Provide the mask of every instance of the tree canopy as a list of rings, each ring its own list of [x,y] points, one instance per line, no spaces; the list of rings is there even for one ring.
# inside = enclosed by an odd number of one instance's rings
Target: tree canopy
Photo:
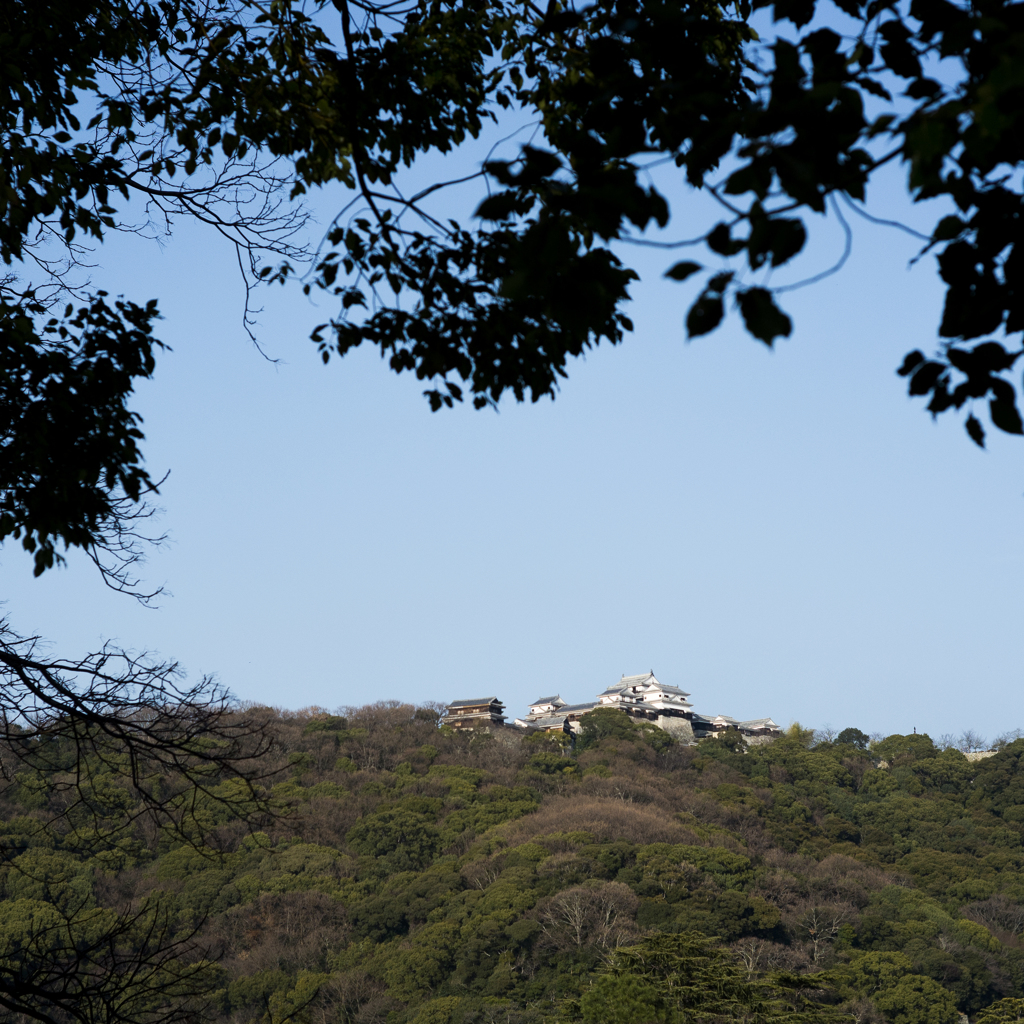
[[[503,728],[490,735],[447,728],[432,709],[384,701],[359,708],[231,711],[173,735],[189,774],[151,757],[141,788],[130,780],[131,731],[79,751],[61,715],[48,731],[0,736],[0,1014],[12,1024],[157,1024],[175,1021],[226,1024],[664,1024],[742,1020],[754,1024],[953,1024],[964,1013],[976,1024],[1011,1024],[1024,1016],[1024,811],[1004,794],[1022,786],[1024,741],[1009,741],[993,756],[972,763],[959,749],[907,745],[903,735],[874,740],[870,747],[813,738],[804,729],[750,748],[709,738],[693,746],[659,741],[650,729],[601,730],[571,750],[552,737]],[[79,800],[53,781],[56,761],[82,767]],[[228,742],[238,754],[259,753],[260,773],[244,791]],[[241,735],[259,721],[272,746],[246,745]],[[903,750],[898,763],[878,754]]]
[[[944,199],[947,207],[920,249],[936,256],[946,293],[936,353],[911,352],[900,370],[933,414],[963,409],[969,436],[984,444],[980,402],[997,429],[1023,432],[1012,373],[1019,358],[1021,267],[1022,7],[1006,0],[885,2],[600,0],[588,4],[494,0],[271,0],[101,0],[32,4],[18,0],[0,12],[0,174],[0,254],[10,271],[0,284],[0,490],[0,538],[20,538],[42,573],[71,545],[91,553],[114,586],[131,591],[140,502],[158,486],[142,462],[140,418],[128,407],[133,383],[155,371],[157,305],[151,296],[115,298],[82,282],[83,247],[117,230],[162,231],[182,217],[202,222],[234,244],[247,282],[290,281],[307,265],[302,287],[330,296],[336,312],[312,334],[323,360],[363,345],[377,346],[395,371],[417,374],[434,409],[468,398],[478,407],[553,394],[572,357],[629,333],[630,244],[662,246],[668,279],[700,284],[684,320],[689,337],[710,333],[734,307],[752,336],[769,346],[793,329],[771,274],[803,251],[811,214],[862,212],[866,189],[880,168],[901,161],[912,199]],[[512,125],[511,154],[455,166],[451,178],[409,191],[401,184],[420,154],[453,154],[491,122]],[[319,246],[304,248],[303,194],[334,182],[350,191]],[[690,238],[674,238],[666,186],[702,190],[721,210]],[[458,218],[440,217],[430,203],[441,190],[475,181],[481,190]],[[700,259],[677,260],[676,250],[696,249]]]

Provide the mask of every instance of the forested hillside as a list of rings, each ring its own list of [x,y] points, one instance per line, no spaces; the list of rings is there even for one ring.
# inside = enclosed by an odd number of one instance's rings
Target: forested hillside
[[[796,726],[774,743],[748,749],[726,738],[683,747],[655,728],[639,728],[618,711],[596,712],[573,751],[542,735],[457,733],[439,725],[436,710],[384,703],[332,715],[318,711],[271,714],[275,743],[255,802],[231,779],[166,785],[167,807],[182,811],[176,828],[147,813],[133,817],[133,785],[129,762],[81,765],[74,750],[46,754],[79,780],[75,798],[23,765],[2,783],[0,949],[0,1019],[70,1020],[53,993],[117,962],[140,978],[132,1020],[164,1020],[172,1005],[198,1020],[310,1024],[513,1024],[547,1019],[602,1024],[725,1019],[955,1024],[960,1013],[978,1021],[1019,1020],[1024,1009],[1024,740],[981,762],[935,746],[927,736],[892,736],[871,745],[822,741]],[[88,943],[113,921],[121,931],[102,951]],[[98,996],[96,1022],[114,1015]],[[2,1001],[11,986],[21,986],[21,1001]]]

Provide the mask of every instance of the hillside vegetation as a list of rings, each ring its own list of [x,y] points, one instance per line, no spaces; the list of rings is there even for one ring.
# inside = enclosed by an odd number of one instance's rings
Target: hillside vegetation
[[[601,1024],[730,1019],[916,1024],[1017,1020],[1024,1016],[1024,739],[979,762],[936,747],[926,735],[892,736],[871,745],[818,741],[797,726],[776,742],[748,749],[728,738],[681,747],[657,729],[637,727],[618,711],[596,712],[572,752],[553,739],[505,730],[489,736],[438,728],[436,710],[382,702],[341,714],[275,712],[276,752],[267,762],[266,805],[239,811],[238,799],[221,801],[223,782],[177,794],[201,826],[192,842],[142,816],[130,822],[133,789],[117,765],[92,766],[87,801],[66,805],[29,770],[7,781],[1,793],[0,969],[31,972],[46,930],[61,922],[84,943],[92,920],[143,908],[177,942],[183,990],[196,1017],[239,1024],[516,1024],[546,1019]],[[146,943],[137,922],[122,941]]]

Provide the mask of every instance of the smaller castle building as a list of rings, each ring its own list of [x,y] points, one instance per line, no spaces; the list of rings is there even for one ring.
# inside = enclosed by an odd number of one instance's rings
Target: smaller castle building
[[[487,697],[454,701],[446,707],[445,724],[458,729],[479,729],[484,730],[505,724],[504,705],[497,697]]]

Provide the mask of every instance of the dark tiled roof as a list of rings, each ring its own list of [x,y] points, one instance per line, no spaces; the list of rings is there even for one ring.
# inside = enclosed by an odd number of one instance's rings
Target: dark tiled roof
[[[534,706],[548,704],[565,704],[564,703],[558,694],[553,696],[539,698],[533,702],[532,702],[530,706]]]
[[[600,705],[596,702],[589,702],[573,705],[565,705],[559,708],[558,713],[563,715],[573,713],[582,713],[594,709]]]
[[[566,715],[559,712],[542,716],[534,720],[530,723],[534,728],[543,729],[560,728],[564,727],[566,720]]]
[[[476,706],[484,706],[496,703],[501,704],[498,697],[492,697],[473,699],[467,699],[454,701],[447,705],[448,708],[454,708]]]

